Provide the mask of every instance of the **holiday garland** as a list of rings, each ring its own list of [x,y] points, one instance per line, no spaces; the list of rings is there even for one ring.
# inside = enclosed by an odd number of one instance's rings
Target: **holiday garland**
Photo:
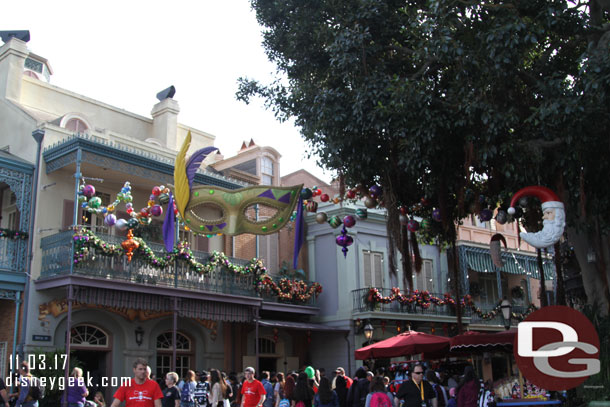
[[[0,238],[3,238],[15,240],[26,240],[28,237],[28,233],[23,231],[8,229],[0,228]]]
[[[456,306],[456,301],[449,293],[445,293],[442,299],[432,295],[427,291],[421,291],[417,290],[406,294],[401,292],[399,288],[393,287],[389,296],[383,297],[377,288],[371,287],[366,296],[366,302],[370,304],[375,304],[379,303],[388,304],[394,301],[398,301],[402,305],[413,305],[421,307],[423,309],[428,309],[431,305],[442,306],[448,305],[454,307]],[[477,315],[482,319],[487,320],[495,318],[501,310],[500,303],[488,312],[484,312],[478,307],[474,303],[471,295],[465,295],[460,301],[460,305],[463,309],[467,306]],[[522,320],[530,313],[538,309],[531,303],[526,312],[522,313],[512,312],[512,318],[518,320]]]
[[[139,242],[139,247],[134,250],[134,256],[153,268],[161,270],[172,266],[175,260],[187,262],[190,270],[199,274],[206,274],[212,272],[218,267],[224,268],[236,274],[247,275],[252,274],[257,277],[255,284],[258,292],[265,290],[287,301],[307,302],[313,295],[317,296],[322,291],[322,286],[317,283],[308,284],[301,280],[291,280],[283,278],[277,283],[267,274],[267,270],[261,259],[254,258],[246,265],[233,264],[224,253],[215,251],[211,254],[206,263],[198,263],[187,242],[180,242],[173,251],[160,256],[156,255],[143,239],[134,236],[133,240]],[[120,244],[111,244],[101,239],[90,230],[86,229],[78,229],[73,236],[74,244],[74,255],[73,259],[75,266],[86,260],[87,255],[93,252],[103,256],[121,256],[126,253]]]
[[[287,301],[291,301],[295,300],[301,302],[306,302],[313,296],[317,297],[322,291],[322,287],[319,283],[314,282],[309,285],[305,282],[301,280],[290,280],[286,278],[280,279],[279,284],[274,282],[271,277],[265,274],[258,277],[257,288],[258,292],[263,292],[263,291],[277,295],[280,300]]]

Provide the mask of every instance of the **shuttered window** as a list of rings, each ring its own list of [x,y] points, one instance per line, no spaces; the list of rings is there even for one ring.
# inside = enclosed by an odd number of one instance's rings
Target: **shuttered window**
[[[364,287],[372,287],[383,288],[383,253],[379,252],[370,252],[368,251],[363,253]]]
[[[425,290],[431,292],[435,292],[434,277],[433,268],[433,264],[432,260],[424,259],[422,263],[422,269],[420,273],[416,273],[415,284],[415,288],[421,291]]]

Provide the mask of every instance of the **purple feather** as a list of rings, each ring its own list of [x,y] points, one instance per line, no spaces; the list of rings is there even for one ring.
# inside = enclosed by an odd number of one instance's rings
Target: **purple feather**
[[[163,238],[165,245],[166,250],[168,253],[172,251],[174,247],[175,233],[175,216],[173,207],[174,201],[171,191],[169,195],[170,198],[166,215],[162,230],[163,234]]]
[[[202,162],[209,154],[218,149],[215,147],[206,147],[196,151],[192,156],[191,156],[186,164],[186,174],[189,184],[189,188],[193,188],[192,187],[193,180],[197,170],[200,166]]]

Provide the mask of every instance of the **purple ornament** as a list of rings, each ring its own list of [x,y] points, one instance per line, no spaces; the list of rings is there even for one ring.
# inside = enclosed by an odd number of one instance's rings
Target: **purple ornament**
[[[489,209],[483,209],[479,214],[479,220],[482,222],[486,222],[492,219],[493,215],[493,212]]]
[[[354,217],[350,215],[348,215],[343,218],[343,223],[345,226],[345,227],[349,228],[353,227],[356,223],[356,221]]]
[[[371,197],[376,198],[380,196],[382,191],[380,186],[376,185],[374,185],[369,188],[369,194]]]
[[[159,205],[153,205],[150,210],[150,212],[152,215],[157,217],[162,215],[163,213],[163,208]]]
[[[86,185],[85,185],[82,191],[83,195],[84,195],[89,198],[96,194],[95,186],[88,184]]]
[[[434,221],[440,222],[442,219],[440,209],[434,209],[432,213],[432,217]]]
[[[108,226],[113,226],[116,224],[117,220],[116,216],[113,214],[109,214],[105,216],[104,221]]]
[[[410,220],[407,224],[407,229],[411,232],[416,232],[419,228],[419,223],[415,220]]]
[[[342,247],[342,251],[344,255],[345,259],[348,251],[347,247],[353,244],[353,238],[349,235],[347,233],[345,226],[344,226],[341,232],[341,235],[337,236],[336,241],[337,245]]]

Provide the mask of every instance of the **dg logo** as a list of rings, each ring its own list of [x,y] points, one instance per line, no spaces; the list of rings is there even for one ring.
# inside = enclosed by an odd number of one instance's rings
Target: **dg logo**
[[[547,390],[566,390],[579,386],[590,376],[600,372],[599,354],[600,350],[599,337],[593,325],[585,315],[571,308],[564,306],[548,306],[540,309],[532,313],[522,322],[518,326],[518,332],[514,348],[514,356],[521,373],[529,380],[536,385]]]

